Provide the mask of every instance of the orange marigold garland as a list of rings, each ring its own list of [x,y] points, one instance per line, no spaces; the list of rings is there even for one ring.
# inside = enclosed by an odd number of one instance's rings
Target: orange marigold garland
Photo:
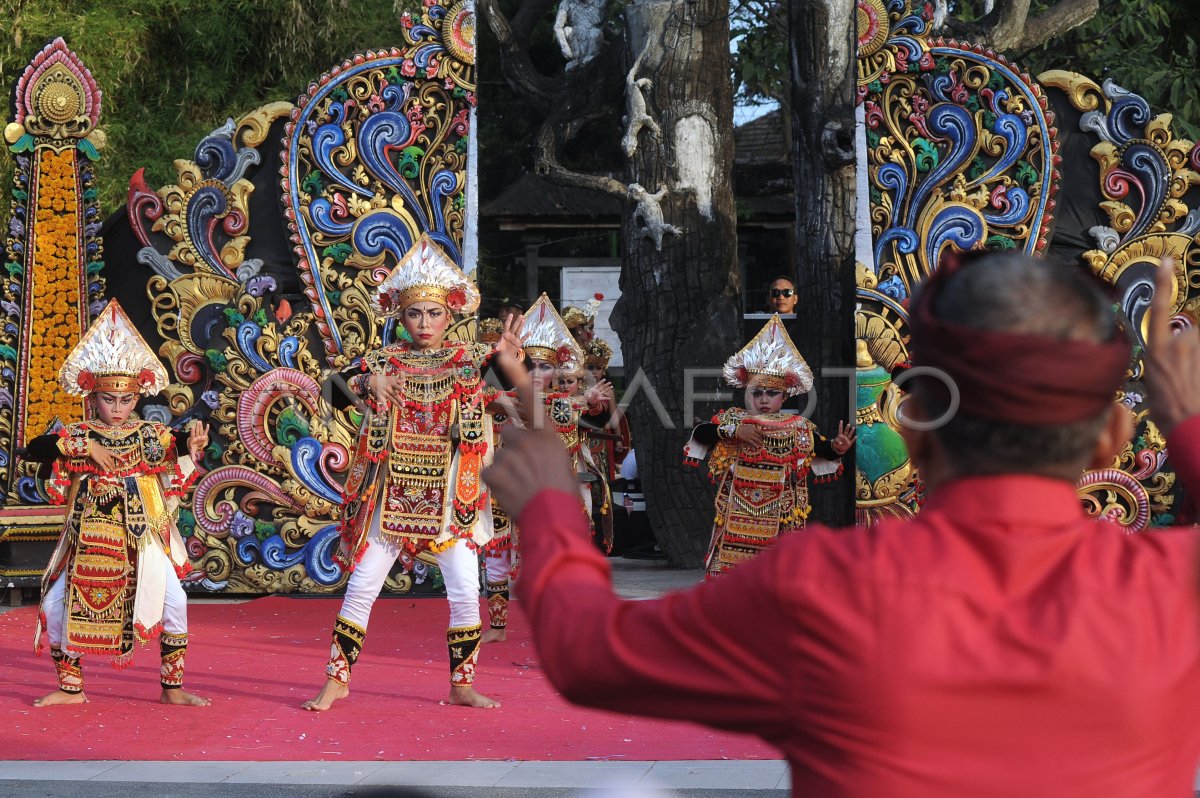
[[[34,194],[28,304],[30,336],[27,407],[24,439],[28,440],[44,432],[55,417],[68,422],[81,419],[82,407],[79,399],[54,389],[59,366],[80,337],[80,305],[87,303],[80,295],[80,271],[83,267],[80,215],[79,178],[74,147],[60,151],[42,149],[37,152]]]

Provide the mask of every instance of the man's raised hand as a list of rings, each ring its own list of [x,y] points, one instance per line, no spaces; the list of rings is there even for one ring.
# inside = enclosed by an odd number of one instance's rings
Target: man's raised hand
[[[1187,329],[1176,335],[1171,328],[1170,319],[1176,267],[1174,260],[1163,258],[1158,269],[1148,327],[1148,338],[1144,361],[1144,379],[1147,389],[1146,400],[1154,421],[1165,435],[1185,419],[1200,413],[1200,333],[1195,329]]]

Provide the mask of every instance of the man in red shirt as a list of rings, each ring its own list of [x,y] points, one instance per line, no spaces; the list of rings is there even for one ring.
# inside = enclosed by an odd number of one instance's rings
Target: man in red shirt
[[[485,477],[501,503],[515,511],[522,532],[523,572],[517,592],[549,678],[572,702],[687,721],[758,735],[781,750],[791,765],[794,795],[947,798],[1017,796],[1155,798],[1191,796],[1200,746],[1200,545],[1193,529],[1126,535],[1113,523],[1086,518],[1073,487],[1082,468],[1109,462],[1130,437],[1130,416],[1112,400],[1124,376],[1130,348],[1117,333],[1109,300],[1079,270],[1005,253],[938,271],[911,307],[914,363],[945,371],[958,388],[962,407],[944,427],[905,432],[911,453],[931,491],[918,518],[837,531],[813,525],[724,577],[653,601],[621,601],[612,594],[608,565],[591,544],[566,457],[551,431],[515,431]],[[1153,418],[1168,437],[1173,467],[1190,491],[1200,490],[1200,338],[1193,330],[1173,338],[1168,325],[1174,264],[1163,263],[1154,302],[1145,375]],[[918,380],[905,411],[909,418],[932,420],[954,404],[936,380]]]

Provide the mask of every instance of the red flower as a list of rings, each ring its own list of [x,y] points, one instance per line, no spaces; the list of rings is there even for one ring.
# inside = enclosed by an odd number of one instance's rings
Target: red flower
[[[735,372],[736,377],[738,381],[744,384],[747,384],[749,380],[749,374],[747,369],[743,366],[739,366]]]
[[[146,368],[141,370],[138,375],[138,381],[141,386],[148,387],[154,384],[155,380],[154,372],[150,369]]]
[[[448,292],[447,297],[447,307],[456,312],[462,309],[467,304],[467,298],[466,291],[461,288],[456,288]]]
[[[556,351],[559,364],[560,363],[566,363],[572,360],[572,351],[568,346],[564,345],[559,347]]]
[[[402,64],[400,70],[401,75],[407,77],[414,77],[416,74],[416,66],[412,59],[405,59]]]
[[[81,370],[77,378],[77,385],[83,390],[89,392],[94,389],[96,382],[94,374],[87,370]]]
[[[598,292],[594,294],[594,298],[598,301],[603,301],[604,299],[604,294]]]
[[[794,372],[790,372],[785,375],[785,383],[788,388],[796,388],[800,383],[799,375]]]
[[[379,305],[383,311],[388,311],[391,309],[393,302],[390,292],[382,292],[379,297]]]

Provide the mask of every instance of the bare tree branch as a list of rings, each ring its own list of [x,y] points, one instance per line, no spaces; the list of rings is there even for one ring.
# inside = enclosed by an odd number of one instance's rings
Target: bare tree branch
[[[530,103],[539,106],[554,106],[561,101],[567,87],[567,81],[562,78],[551,78],[539,72],[530,60],[528,50],[517,31],[500,9],[498,0],[479,0],[479,10],[486,19],[500,46],[502,71],[515,91]],[[540,0],[532,5],[550,5],[546,0]]]
[[[1038,46],[1070,30],[1091,20],[1099,11],[1099,0],[1061,0],[1051,8],[1032,19],[1027,20],[1022,39],[1015,47],[1022,49]]]
[[[964,23],[951,17],[945,22],[944,33],[960,39],[980,42],[997,51],[1031,48],[1043,44],[1092,19],[1099,10],[1099,0],[1060,0],[1044,12],[1030,18],[1031,0],[997,0],[992,10],[975,23]]]

